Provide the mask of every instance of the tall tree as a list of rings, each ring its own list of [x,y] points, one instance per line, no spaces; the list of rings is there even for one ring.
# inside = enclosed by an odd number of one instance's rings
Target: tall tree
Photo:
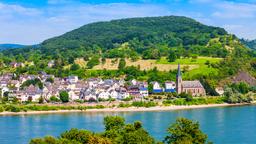
[[[64,103],[69,102],[69,94],[65,91],[61,91],[59,95],[60,95],[60,100]]]
[[[205,144],[207,141],[207,135],[203,133],[200,129],[199,123],[198,122],[194,122],[185,118],[178,118],[175,123],[170,126],[167,131],[170,134],[165,138],[165,142],[169,144]]]
[[[170,62],[174,62],[177,58],[176,54],[172,51],[169,53],[168,60]]]
[[[118,68],[119,70],[123,70],[125,68],[126,64],[126,62],[124,58],[121,58],[119,62]]]

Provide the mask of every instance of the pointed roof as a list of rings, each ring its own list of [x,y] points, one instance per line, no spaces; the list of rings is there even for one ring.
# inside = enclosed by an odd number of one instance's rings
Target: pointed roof
[[[180,64],[178,64],[178,68],[177,77],[180,77],[181,75]]]

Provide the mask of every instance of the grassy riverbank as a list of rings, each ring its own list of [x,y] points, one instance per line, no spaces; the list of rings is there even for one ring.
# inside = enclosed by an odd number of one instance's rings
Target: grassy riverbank
[[[99,103],[76,103],[54,104],[0,104],[0,115],[19,114],[32,114],[53,113],[76,112],[107,112],[130,111],[155,111],[174,110],[185,109],[204,108],[209,107],[228,106],[243,105],[249,103],[231,104],[225,103],[225,99],[222,97],[210,97],[206,98],[195,98],[191,99],[179,98],[171,100],[157,101],[156,102],[150,101],[139,101],[121,102],[117,102],[111,103],[107,102]]]

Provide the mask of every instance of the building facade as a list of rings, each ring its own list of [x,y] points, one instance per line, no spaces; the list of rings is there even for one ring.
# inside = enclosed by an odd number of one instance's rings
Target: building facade
[[[193,96],[202,96],[206,95],[206,94],[205,90],[203,86],[200,82],[200,81],[197,80],[193,81],[183,81],[182,78],[180,67],[180,63],[178,66],[178,71],[176,77],[176,91],[178,94],[183,93],[188,93],[192,95]]]

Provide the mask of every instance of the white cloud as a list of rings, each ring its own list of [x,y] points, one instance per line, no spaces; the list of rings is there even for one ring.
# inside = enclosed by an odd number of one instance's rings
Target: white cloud
[[[30,16],[39,15],[41,13],[40,10],[32,8],[27,8],[17,5],[12,5],[0,3],[0,15],[7,14],[16,14]]]
[[[227,2],[224,2],[220,3],[216,3],[215,6],[218,10],[215,12],[213,14],[214,17],[225,18],[255,18],[256,16],[256,6],[255,4],[241,3]]]
[[[48,2],[47,3],[51,5],[62,4],[68,4],[76,1],[74,0],[48,0]]]

